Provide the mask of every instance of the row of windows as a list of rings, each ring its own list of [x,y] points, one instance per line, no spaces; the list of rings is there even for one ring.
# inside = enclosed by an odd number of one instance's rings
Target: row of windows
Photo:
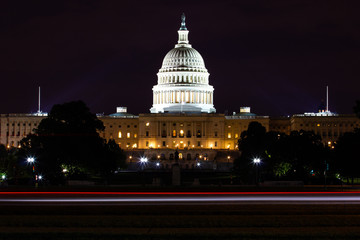
[[[126,132],[126,135],[124,137],[123,135],[123,134],[120,130],[118,133],[118,138],[122,138],[125,137],[126,136],[126,138],[131,138],[131,133],[130,132]],[[134,138],[137,138],[137,134],[135,132],[133,135]]]
[[[28,126],[31,126],[32,124],[32,123],[29,123],[28,122]],[[33,123],[34,127],[35,126],[37,126],[37,123]],[[11,126],[15,126],[15,123],[12,123]],[[26,123],[23,123],[22,126],[26,126]],[[17,126],[20,126],[22,124],[18,123]],[[9,123],[7,123],[6,126],[9,126]]]
[[[172,130],[171,135],[174,138],[178,137],[181,138],[185,138],[183,137],[190,138],[192,137],[192,134],[190,130],[187,131],[185,136],[185,132],[184,130],[180,130],[179,132],[176,130]],[[196,133],[196,137],[198,138],[200,138],[204,135],[202,135],[200,130],[197,130]],[[163,130],[161,136],[162,138],[166,138],[167,136],[167,131],[165,130]],[[146,131],[145,134],[146,137],[149,137],[149,131]],[[215,137],[217,137],[219,132],[215,131],[214,134]]]
[[[232,133],[228,132],[227,136],[229,139],[232,138]],[[237,133],[235,133],[234,136],[234,138],[239,138],[239,134]]]
[[[173,75],[175,76],[163,76],[159,78],[161,84],[162,83],[169,83],[184,82],[188,82],[193,83],[191,82],[198,83],[204,82],[206,81],[206,77],[202,76],[178,76]]]
[[[178,157],[180,158],[178,159],[195,160],[208,160],[208,156],[205,152],[205,154],[201,154],[197,153],[193,155],[190,153],[184,154],[186,153],[179,153]],[[171,153],[167,155],[163,153],[159,154],[161,155],[153,155],[151,156],[151,160],[175,160],[175,154],[173,153]],[[129,158],[132,159],[132,157]]]
[[[199,147],[203,147],[202,143],[200,142],[202,141],[197,141],[196,146],[195,144],[191,144],[190,140],[189,142],[188,140],[187,144],[182,142],[181,140],[180,145],[175,143],[175,140],[172,145],[175,145],[171,147],[195,147],[195,146]],[[169,145],[165,142],[167,141],[162,141],[162,147],[169,147]],[[210,145],[211,149],[213,147],[218,147],[218,144],[216,140],[214,143],[214,146]],[[149,144],[149,141],[146,141],[146,147],[154,147]],[[157,146],[160,147],[160,145]]]
[[[12,136],[12,137],[17,136],[17,137],[20,136],[20,132],[18,131],[15,136],[15,132],[11,132],[11,134],[10,136],[8,131],[6,134],[7,137]],[[22,136],[24,137],[28,135],[27,134],[31,133],[30,132],[26,133],[27,132],[23,132]],[[0,135],[1,137],[1,133],[0,131]]]
[[[344,127],[342,126],[346,127],[350,126],[351,127],[355,127],[353,126],[359,127],[359,124],[347,123],[338,123],[340,124],[334,123],[320,123],[312,124],[307,123],[303,124],[300,124],[300,127],[304,127],[303,126],[307,127],[311,126],[309,127],[316,127],[314,126],[318,127],[322,126],[323,127]]]
[[[122,125],[118,125],[118,128],[122,128]],[[112,128],[113,126],[114,125],[109,125],[109,128]],[[127,128],[130,128],[131,126],[132,125],[127,125]],[[137,128],[137,125],[132,126],[135,128]]]

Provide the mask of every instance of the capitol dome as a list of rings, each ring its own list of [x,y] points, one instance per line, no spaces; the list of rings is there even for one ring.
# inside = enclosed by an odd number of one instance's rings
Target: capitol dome
[[[199,52],[192,47],[188,40],[188,31],[185,25],[185,17],[183,14],[181,26],[178,32],[179,36],[178,44],[176,44],[174,49],[170,50],[166,55],[163,61],[162,66],[157,75],[158,77],[158,84],[153,87],[153,107],[150,109],[151,113],[178,112],[199,112],[212,113],[216,111],[213,105],[213,94],[214,88],[209,83],[209,74],[207,70],[203,59]]]
[[[200,70],[201,69],[205,69],[205,64],[203,59],[199,52],[192,48],[186,47],[179,47],[173,49],[168,52],[163,61],[162,67],[161,70],[173,70],[177,68],[181,68],[185,67],[188,68],[192,68]]]

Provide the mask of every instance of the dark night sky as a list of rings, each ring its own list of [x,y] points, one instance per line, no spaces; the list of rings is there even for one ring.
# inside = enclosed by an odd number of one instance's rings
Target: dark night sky
[[[250,106],[255,113],[274,116],[315,111],[325,97],[325,87],[329,84],[330,110],[340,113],[351,113],[355,100],[360,99],[360,1],[303,0],[265,1],[250,0],[228,1],[83,1],[76,0],[66,1],[45,0],[39,1],[22,1],[10,0],[0,2],[0,76],[1,82],[0,113],[24,113],[37,111],[37,87],[42,86],[42,110],[49,111],[53,104],[82,99],[93,112],[109,114],[115,112],[116,106],[127,106],[130,113],[148,113],[152,105],[152,88],[157,82],[157,73],[167,52],[173,48],[177,41],[177,31],[180,26],[180,14],[185,11],[190,42],[203,57],[210,76],[210,84],[215,87],[214,102],[218,113],[238,111],[240,106]]]

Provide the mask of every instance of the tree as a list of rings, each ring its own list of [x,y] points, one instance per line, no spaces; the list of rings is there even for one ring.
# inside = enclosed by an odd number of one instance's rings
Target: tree
[[[0,180],[1,182],[1,177],[4,175],[7,180],[10,180],[15,182],[13,183],[17,183],[18,179],[21,178],[25,178],[30,177],[29,173],[26,170],[26,165],[24,161],[21,161],[21,158],[19,158],[19,154],[20,150],[17,148],[6,148],[6,146],[1,144],[0,147]]]
[[[306,180],[309,176],[311,171],[321,174],[325,168],[325,163],[328,157],[326,153],[326,149],[322,143],[320,136],[311,131],[294,131],[289,134],[291,135],[279,135],[278,139],[269,150],[273,164],[273,170],[276,176],[281,177],[287,176],[295,180]]]
[[[357,99],[356,104],[353,108],[354,112],[357,116],[358,117],[360,118],[360,100],[358,100]]]
[[[348,132],[341,136],[338,141],[335,147],[336,157],[336,168],[340,173],[341,176],[348,179],[350,178],[353,183],[355,177],[360,177],[359,169],[360,167],[359,155],[360,143],[360,129],[355,129],[355,132]]]
[[[325,168],[325,163],[328,157],[326,150],[321,141],[321,137],[309,131],[294,131],[289,135],[277,132],[266,132],[266,130],[259,122],[253,122],[249,124],[248,130],[242,133],[238,145],[242,155],[234,161],[234,170],[239,174],[243,181],[251,182],[255,172],[255,168],[252,161],[256,157],[261,159],[260,168],[263,179],[280,179],[285,177],[288,179],[306,181],[312,171],[322,174]]]
[[[247,130],[241,133],[241,137],[238,142],[238,147],[241,152],[241,156],[237,159],[234,160],[234,169],[235,171],[243,182],[254,182],[255,178],[253,178],[256,170],[254,167],[252,162],[255,157],[263,158],[265,154],[265,139],[266,129],[259,122],[255,122],[255,121],[250,123]]]
[[[36,157],[37,170],[43,174],[51,182],[56,183],[64,181],[63,167],[67,167],[69,177],[87,174],[99,174],[104,175],[106,173],[110,174],[112,169],[117,167],[114,164],[110,163],[108,158],[111,154],[113,143],[107,143],[99,135],[99,131],[104,130],[104,125],[95,115],[91,113],[83,101],[75,101],[62,104],[54,105],[47,118],[43,119],[40,123],[34,134],[27,137],[22,141],[22,148],[23,155],[32,155]]]

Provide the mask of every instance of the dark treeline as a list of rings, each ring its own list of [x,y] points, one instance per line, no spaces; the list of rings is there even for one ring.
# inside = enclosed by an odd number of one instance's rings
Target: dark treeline
[[[68,179],[86,179],[89,175],[98,177],[105,181],[117,170],[125,167],[126,156],[116,143],[112,140],[107,141],[99,136],[99,131],[104,130],[104,125],[95,115],[91,113],[83,101],[77,101],[53,106],[47,118],[43,119],[40,123],[34,134],[30,134],[21,141],[21,148],[14,148],[7,150],[4,145],[0,146],[0,155],[1,161],[0,172],[8,178],[16,182],[33,175],[38,176],[42,176],[49,184],[63,184]],[[25,162],[31,157],[35,158],[34,162]]]
[[[275,132],[266,132],[265,128],[259,122],[250,122],[248,130],[243,132],[238,143],[239,149],[242,153],[240,157],[234,161],[234,170],[242,183],[253,183],[257,181],[269,181],[280,180],[303,181],[306,183],[318,183],[327,177],[331,183],[341,182],[339,180],[345,180],[353,182],[354,178],[360,177],[360,163],[359,159],[360,139],[360,129],[356,129],[341,136],[332,149],[322,143],[320,136],[311,131],[294,131],[287,135],[283,133]],[[260,159],[260,163],[254,162],[254,159]],[[254,178],[258,170],[258,179]]]

